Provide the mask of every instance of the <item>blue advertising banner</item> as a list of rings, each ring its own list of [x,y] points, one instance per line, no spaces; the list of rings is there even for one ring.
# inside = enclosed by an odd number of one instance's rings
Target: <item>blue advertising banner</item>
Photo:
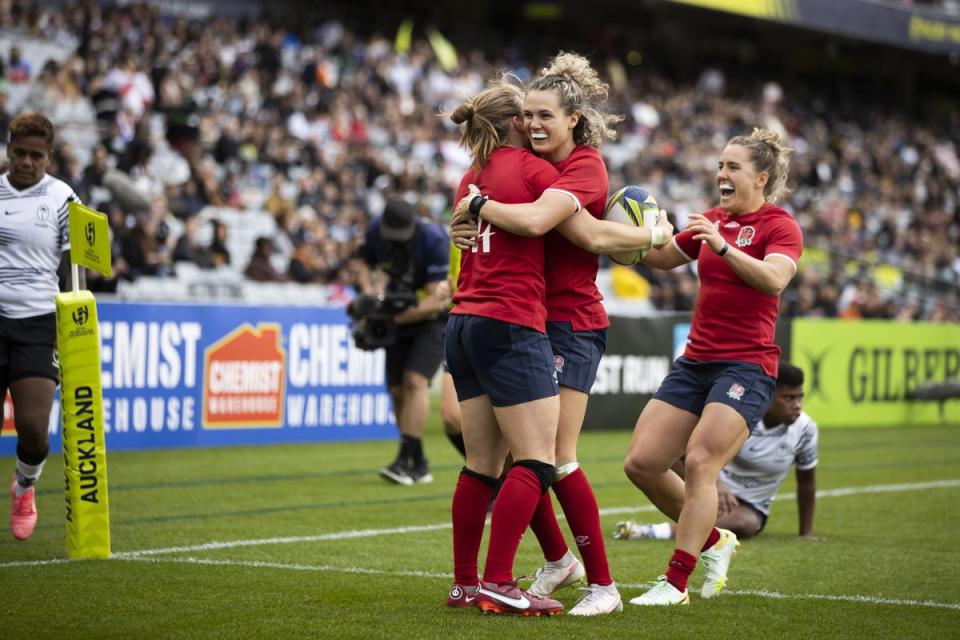
[[[181,305],[99,302],[101,352],[106,446],[111,450],[396,438],[390,398],[385,386],[385,352],[356,350],[351,339],[349,321],[343,309],[319,308]],[[0,440],[0,455],[14,454],[16,440],[8,397]],[[59,403],[51,413],[51,451],[60,451]]]

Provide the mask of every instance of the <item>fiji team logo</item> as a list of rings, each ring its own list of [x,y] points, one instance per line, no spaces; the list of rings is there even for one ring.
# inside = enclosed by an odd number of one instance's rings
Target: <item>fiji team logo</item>
[[[87,321],[89,317],[89,312],[87,306],[84,305],[76,309],[71,315],[72,318],[75,324],[79,327],[83,326]]]
[[[85,238],[89,246],[92,247],[95,245],[96,239],[96,234],[95,225],[92,221],[86,223],[84,231]]]
[[[562,355],[554,354],[554,359],[555,371],[557,374],[562,373],[565,364],[565,360]]]
[[[736,242],[737,247],[743,247],[752,244],[755,234],[755,228],[752,226],[745,226],[740,229]]]
[[[733,383],[727,393],[727,396],[734,400],[738,401],[742,400],[742,398],[745,392],[745,388],[741,385],[737,383]]]
[[[283,423],[283,403],[285,379],[285,353],[281,346],[281,330],[278,324],[260,324],[255,328],[249,324],[245,324],[204,350],[203,428],[208,429],[247,427],[281,427]]]
[[[51,221],[51,215],[50,210],[48,206],[44,204],[39,207],[36,212],[37,224],[40,226],[44,226]]]

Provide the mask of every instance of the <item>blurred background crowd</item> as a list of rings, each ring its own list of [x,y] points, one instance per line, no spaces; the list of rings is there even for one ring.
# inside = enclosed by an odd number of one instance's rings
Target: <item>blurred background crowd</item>
[[[370,216],[378,214],[387,195],[400,194],[416,205],[420,214],[442,224],[449,215],[453,191],[468,162],[453,124],[439,115],[476,90],[497,70],[507,69],[526,79],[558,49],[523,50],[510,46],[473,46],[406,22],[378,33],[340,16],[292,23],[244,16],[174,17],[146,4],[70,2],[54,7],[24,0],[0,0],[0,133],[21,110],[39,110],[55,121],[59,137],[51,173],[73,186],[83,201],[111,217],[116,278],[92,283],[97,291],[122,291],[142,277],[182,284],[211,272],[263,282],[293,282],[320,285],[334,304],[350,295],[351,261]],[[715,163],[726,140],[760,123],[781,130],[795,149],[790,184],[795,189],[784,205],[799,221],[806,237],[802,270],[784,297],[782,313],[789,315],[957,322],[960,315],[960,108],[921,95],[910,104],[884,99],[885,87],[865,98],[861,91],[799,74],[765,74],[724,61],[680,72],[622,41],[593,34],[565,46],[587,54],[611,84],[610,110],[624,115],[617,140],[603,146],[612,189],[635,183],[652,191],[682,229],[689,214],[710,208],[716,200]],[[634,269],[644,305],[651,310],[690,310],[698,280],[692,267],[661,274],[640,265]],[[941,2],[937,8],[956,12],[958,3]]]

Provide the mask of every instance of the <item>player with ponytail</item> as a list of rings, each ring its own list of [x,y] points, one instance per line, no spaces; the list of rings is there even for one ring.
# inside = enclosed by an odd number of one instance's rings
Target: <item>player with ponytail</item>
[[[700,592],[703,598],[715,597],[726,585],[728,567],[739,543],[734,532],[715,528],[718,509],[717,480],[722,468],[734,457],[768,408],[775,388],[779,354],[774,337],[780,295],[795,273],[802,250],[802,235],[798,223],[775,202],[786,193],[790,151],[775,132],[758,127],[750,134],[730,138],[721,154],[716,175],[719,205],[702,214],[691,215],[689,226],[662,249],[650,251],[642,260],[655,268],[669,269],[697,259],[700,288],[686,348],[638,419],[625,462],[625,473],[664,514],[677,522],[676,548],[665,573],[651,590],[629,602],[640,605],[688,604],[687,582],[699,559],[704,562],[705,580]],[[685,454],[685,476],[682,480],[670,467]]]

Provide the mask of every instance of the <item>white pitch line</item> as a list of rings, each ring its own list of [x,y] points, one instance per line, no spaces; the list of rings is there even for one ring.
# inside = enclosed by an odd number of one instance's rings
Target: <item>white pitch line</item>
[[[113,555],[120,558],[126,557],[215,550],[242,547],[351,539],[426,531],[441,530],[453,528],[450,523],[438,523],[433,525],[411,526],[381,529],[353,530],[311,536],[277,537],[272,538],[213,542],[185,546],[122,552]],[[817,498],[845,496],[867,493],[879,493],[955,487],[960,486],[960,479],[929,482],[842,488],[817,492]],[[618,507],[600,509],[600,516],[630,513],[653,512],[658,510],[653,504],[642,506]],[[780,499],[793,498],[796,494],[791,493],[781,495]],[[559,514],[557,519],[563,519]]]
[[[395,571],[357,567],[336,567],[328,565],[313,565],[257,561],[225,560],[215,560],[189,557],[185,558],[161,558],[128,556],[120,559],[130,561],[163,564],[177,563],[184,564],[246,568],[264,568],[281,570],[404,577],[413,577],[450,580],[450,573],[418,571]],[[724,594],[780,600],[811,600],[881,605],[935,608],[960,610],[960,603],[925,600],[887,598],[859,595],[795,594],[787,594],[766,590],[744,590],[726,590]],[[650,583],[617,583],[621,589],[641,589],[650,587]]]
[[[31,567],[60,564],[65,564],[75,562],[75,560],[64,558],[55,558],[57,559],[52,559],[32,561],[13,561],[0,564],[0,568],[10,568]]]
[[[414,577],[448,579],[452,576],[448,573],[443,573],[420,571],[394,571],[357,567],[337,567],[329,565],[311,565],[296,563],[285,563],[261,561],[229,560],[216,560],[190,557],[178,558],[162,558],[129,556],[120,558],[120,560],[158,564],[178,563],[199,565],[253,568],[266,568],[284,570],[352,574],[375,575],[401,577]]]
[[[875,604],[880,605],[894,605],[918,607],[927,607],[960,610],[960,603],[944,602],[929,600],[899,599],[857,595],[798,594],[786,594],[765,590],[731,590],[727,592],[734,595],[751,596],[772,599],[787,599],[828,601]]]
[[[124,559],[132,557],[224,549],[240,547],[339,540],[429,531],[449,529],[453,526],[449,523],[440,523],[429,525],[418,525],[381,529],[351,530],[308,536],[275,537],[273,538],[212,542],[195,545],[113,553],[112,558]]]
[[[308,536],[275,537],[271,538],[227,541],[217,541],[192,545],[112,553],[112,558],[125,559],[147,556],[258,546],[277,544],[290,544],[363,538],[378,536],[442,530],[453,528],[450,523],[438,523],[429,525],[409,526],[380,529],[351,530]],[[838,497],[869,493],[884,493],[956,487],[960,486],[960,479],[952,479],[926,482],[840,488],[817,492],[817,498]],[[599,510],[601,515],[649,512],[656,511],[656,507],[649,505],[644,506],[607,508]],[[0,563],[0,569],[17,567],[38,566],[70,562],[64,559]],[[792,492],[778,495],[780,500],[796,497]]]

